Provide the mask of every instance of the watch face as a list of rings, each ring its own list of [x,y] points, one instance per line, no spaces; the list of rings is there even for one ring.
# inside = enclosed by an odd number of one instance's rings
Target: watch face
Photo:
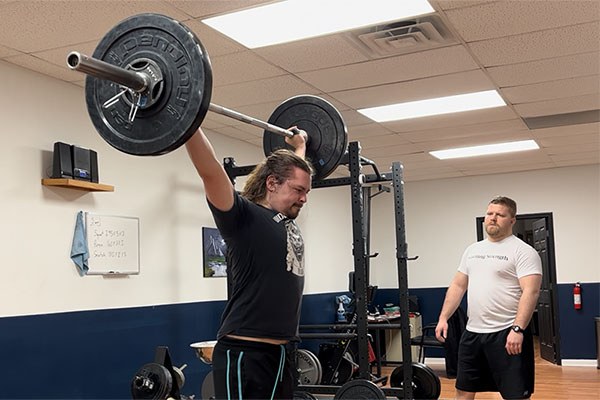
[[[514,326],[513,325],[512,330],[518,333],[523,331],[522,328],[521,328],[518,326]]]

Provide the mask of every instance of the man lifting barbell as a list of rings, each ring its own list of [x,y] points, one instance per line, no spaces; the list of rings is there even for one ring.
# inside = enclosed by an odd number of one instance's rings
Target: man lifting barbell
[[[304,281],[304,248],[300,231],[294,220],[307,200],[311,185],[312,168],[304,158],[307,136],[303,131],[286,140],[296,151],[277,150],[258,165],[248,178],[241,196],[236,192],[221,163],[216,159],[212,146],[202,131],[198,130],[186,143],[189,155],[204,183],[206,196],[217,226],[227,245],[228,275],[231,283],[230,296],[223,315],[213,355],[213,371],[216,399],[292,399],[294,384],[290,361],[285,346],[290,340],[298,340],[298,328]]]

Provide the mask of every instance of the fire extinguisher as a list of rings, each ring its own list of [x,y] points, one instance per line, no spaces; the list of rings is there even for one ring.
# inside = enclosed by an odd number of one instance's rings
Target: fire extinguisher
[[[579,282],[577,282],[574,286],[573,290],[574,302],[574,307],[577,311],[578,310],[582,308],[581,288],[581,286]]]

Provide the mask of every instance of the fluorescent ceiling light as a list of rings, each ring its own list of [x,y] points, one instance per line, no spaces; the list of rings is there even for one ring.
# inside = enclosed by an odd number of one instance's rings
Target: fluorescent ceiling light
[[[434,151],[429,152],[430,154],[439,159],[446,159],[470,157],[485,155],[499,154],[504,153],[538,149],[540,148],[534,140],[526,140],[524,141],[519,141],[477,146],[451,149],[446,150]]]
[[[378,0],[374,1],[358,0],[287,0],[206,19],[201,21],[249,48],[255,48],[297,40],[367,26],[409,18],[419,15],[431,13],[435,11],[426,0]]]
[[[505,106],[506,104],[497,91],[493,90],[485,91],[416,101],[356,110],[376,122],[383,122],[438,115],[482,109]]]

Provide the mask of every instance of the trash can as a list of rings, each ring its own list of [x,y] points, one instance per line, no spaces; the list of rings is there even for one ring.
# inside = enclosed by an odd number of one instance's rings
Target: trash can
[[[597,369],[600,369],[600,317],[595,317],[596,338],[597,358]]]

